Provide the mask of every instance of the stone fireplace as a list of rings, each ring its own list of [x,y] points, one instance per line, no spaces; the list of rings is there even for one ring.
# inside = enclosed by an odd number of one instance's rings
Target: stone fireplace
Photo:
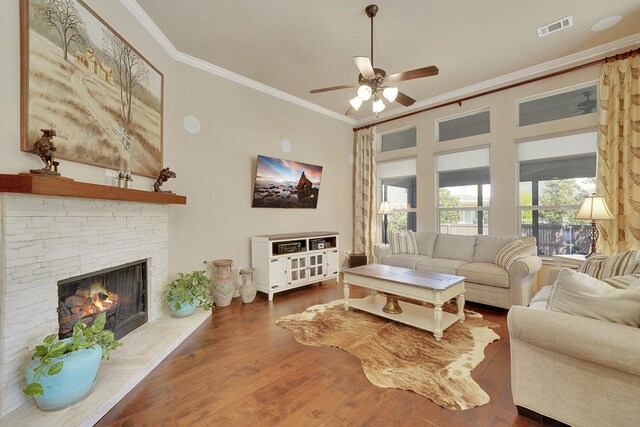
[[[145,290],[127,296],[123,290],[116,292],[110,288],[97,297],[108,299],[118,292],[119,305],[123,298],[145,298],[145,315],[150,322],[162,316],[164,305],[162,292],[168,280],[168,207],[164,204],[5,193],[0,193],[0,321],[2,333],[0,341],[0,415],[7,414],[28,401],[21,391],[24,386],[23,371],[35,346],[47,335],[59,332],[59,283],[68,284],[70,279],[82,282],[90,274],[110,272],[114,267],[144,261]]]

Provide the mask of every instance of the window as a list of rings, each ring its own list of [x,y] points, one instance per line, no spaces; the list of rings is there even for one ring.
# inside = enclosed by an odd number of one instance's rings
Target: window
[[[539,97],[535,99],[522,101],[518,103],[518,122],[519,126],[524,126],[588,114],[595,113],[597,109],[597,86],[591,84],[591,86],[575,89],[556,94]]]
[[[401,149],[414,147],[416,146],[417,136],[416,127],[381,135],[381,139],[380,152],[386,152]]]
[[[519,194],[521,234],[536,237],[539,255],[550,256],[554,254],[588,254],[590,243],[588,235],[591,224],[587,221],[576,220],[575,216],[585,197],[595,191],[596,161],[596,132],[580,134],[522,143],[518,144],[518,155],[520,174]]]
[[[488,234],[488,220],[490,201],[490,185],[489,148],[440,155],[437,156],[438,188],[439,229],[441,233],[469,235],[482,234]]]
[[[389,202],[394,212],[387,217],[388,223],[387,230],[396,232],[410,230],[416,231],[416,158],[411,158],[379,163],[378,170],[381,192],[379,200]],[[384,218],[380,218],[381,224]],[[380,229],[384,230],[383,224]]]
[[[442,119],[437,121],[438,137],[438,141],[442,142],[450,140],[488,133],[490,132],[490,113],[488,109],[483,111],[477,112],[454,118]]]

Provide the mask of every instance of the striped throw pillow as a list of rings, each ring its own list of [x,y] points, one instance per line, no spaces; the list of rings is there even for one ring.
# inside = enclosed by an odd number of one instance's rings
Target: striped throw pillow
[[[390,232],[390,238],[391,254],[411,254],[418,255],[417,245],[415,240],[415,236],[412,230],[408,230],[410,231],[398,233],[394,232]]]
[[[520,240],[514,240],[506,245],[505,247],[498,252],[495,259],[495,263],[505,269],[508,270],[513,263],[519,259],[530,256],[536,255],[536,247],[527,245]]]
[[[632,250],[609,256],[602,254],[592,255],[579,267],[578,271],[600,280],[612,277],[631,274],[635,272],[640,262],[640,250]]]
[[[640,279],[640,273],[634,273],[634,274],[618,276],[611,277],[601,280],[605,283],[615,288],[621,289],[625,289],[629,287],[632,283]]]

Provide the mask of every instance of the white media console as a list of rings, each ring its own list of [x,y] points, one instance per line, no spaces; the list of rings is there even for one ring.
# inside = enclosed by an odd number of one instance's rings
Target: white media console
[[[254,280],[258,290],[267,294],[271,302],[275,293],[329,279],[334,279],[338,282],[339,267],[338,232],[308,232],[258,236],[252,236],[252,265],[255,270]]]

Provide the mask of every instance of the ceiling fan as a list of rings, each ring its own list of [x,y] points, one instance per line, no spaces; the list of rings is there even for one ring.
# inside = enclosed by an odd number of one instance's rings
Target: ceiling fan
[[[390,102],[396,101],[405,107],[414,104],[416,100],[401,92],[395,87],[390,85],[397,82],[438,75],[439,69],[435,66],[430,66],[388,75],[385,70],[373,67],[373,31],[374,19],[379,9],[377,5],[370,5],[365,8],[366,15],[370,18],[371,28],[370,58],[355,55],[354,60],[359,71],[358,82],[354,84],[349,84],[310,90],[311,94],[358,87],[357,96],[350,100],[351,107],[358,110],[362,103],[373,97],[373,112],[377,114],[385,109],[385,105],[381,97],[385,98]]]

